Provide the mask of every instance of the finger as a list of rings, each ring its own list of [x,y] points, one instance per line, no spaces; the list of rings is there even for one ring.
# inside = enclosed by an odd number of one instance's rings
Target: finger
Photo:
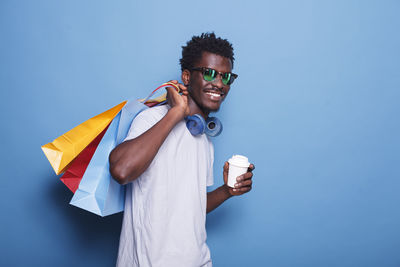
[[[176,97],[179,96],[179,95],[175,88],[171,87],[166,87],[167,92],[167,96],[166,96],[168,104],[172,107],[174,104],[175,106],[176,101]]]
[[[252,172],[248,172],[244,174],[237,177],[236,181],[239,182],[250,179],[253,177],[253,173]]]
[[[166,88],[167,92],[166,98],[168,105],[172,106],[171,95],[168,89],[169,88]]]
[[[180,88],[180,85],[178,81],[176,80],[171,80],[167,82],[166,85],[168,85],[168,84],[173,86],[175,89],[175,90],[179,92],[183,90]]]
[[[180,83],[178,83],[179,88],[183,91],[188,89],[187,88],[185,85],[184,85]]]
[[[178,91],[177,93],[176,88],[172,87],[166,87],[167,93],[168,94],[172,96],[173,95],[179,94],[178,93]]]
[[[246,180],[242,182],[239,182],[235,184],[235,188],[240,188],[245,187],[252,186],[252,180],[250,179],[248,180]]]
[[[243,180],[247,180],[252,178],[253,177],[253,173],[252,172],[248,172],[243,175]]]
[[[188,93],[187,89],[185,89],[181,91],[183,95],[187,96],[188,94],[189,96],[189,91]]]
[[[184,95],[188,95],[188,91],[187,88],[185,88],[179,87],[180,91],[180,93],[182,93]]]
[[[171,80],[167,83],[171,83],[176,85],[179,89],[179,90],[183,92],[183,91],[187,91],[187,87],[184,85],[180,83],[176,80]]]
[[[233,192],[241,194],[249,192],[252,188],[250,187],[244,187],[240,188],[235,188],[234,187]]]
[[[239,189],[236,189],[240,192],[244,193],[248,192],[253,188],[251,187],[243,187]]]
[[[249,171],[253,171],[255,169],[255,165],[254,164],[250,164],[249,168],[248,169]]]
[[[227,161],[224,163],[223,170],[224,172],[228,173],[229,168],[229,164]]]

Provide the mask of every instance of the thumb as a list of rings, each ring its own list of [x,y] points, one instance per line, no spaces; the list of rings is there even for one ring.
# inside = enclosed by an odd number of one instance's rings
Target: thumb
[[[167,93],[167,94],[166,98],[169,105],[172,106],[175,104],[175,100],[176,96],[175,94],[179,94],[176,91],[176,89],[172,87],[166,87]]]
[[[227,184],[228,178],[229,163],[227,162],[226,161],[223,167],[223,175],[224,183]]]

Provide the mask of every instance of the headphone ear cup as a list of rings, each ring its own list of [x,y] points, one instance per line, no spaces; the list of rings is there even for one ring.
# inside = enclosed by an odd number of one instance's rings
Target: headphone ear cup
[[[202,116],[198,114],[194,114],[194,115],[186,117],[185,119],[186,121],[186,126],[190,132],[193,136],[196,136],[205,132],[206,127],[206,123],[203,117]]]
[[[214,117],[209,117],[206,121],[206,126],[205,133],[209,136],[213,137],[217,136],[222,132],[223,128],[221,121],[218,118]]]

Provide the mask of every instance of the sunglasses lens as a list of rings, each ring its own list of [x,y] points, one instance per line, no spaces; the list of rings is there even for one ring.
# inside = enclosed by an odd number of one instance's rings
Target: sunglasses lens
[[[226,85],[230,85],[231,83],[231,77],[232,79],[231,73],[224,73],[222,76],[222,82]],[[232,81],[233,83],[233,80]]]
[[[203,73],[203,76],[204,80],[209,81],[213,81],[216,77],[216,71],[212,69],[205,69]]]

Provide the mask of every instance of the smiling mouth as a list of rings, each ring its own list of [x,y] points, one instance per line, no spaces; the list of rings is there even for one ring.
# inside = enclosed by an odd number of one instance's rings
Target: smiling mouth
[[[211,100],[220,100],[224,95],[224,93],[216,91],[207,91],[209,90],[205,91],[205,95],[206,93],[209,97],[210,95]]]

